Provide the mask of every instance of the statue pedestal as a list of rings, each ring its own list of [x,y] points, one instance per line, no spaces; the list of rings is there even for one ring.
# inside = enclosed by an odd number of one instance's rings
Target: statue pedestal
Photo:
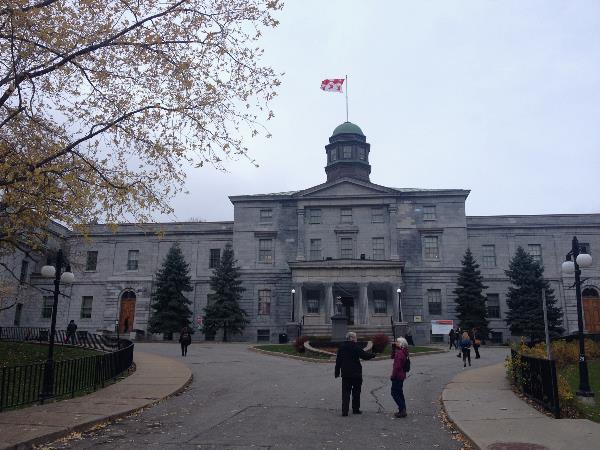
[[[407,333],[409,327],[407,322],[394,322],[394,333],[396,337],[396,338],[401,337],[405,337]]]
[[[288,337],[288,339],[292,342],[294,342],[299,336],[300,328],[300,324],[297,322],[288,322],[286,325],[286,330]]]
[[[348,320],[347,316],[343,315],[335,315],[331,317],[332,325],[332,331],[331,342],[342,342],[346,340],[346,335],[348,331]]]

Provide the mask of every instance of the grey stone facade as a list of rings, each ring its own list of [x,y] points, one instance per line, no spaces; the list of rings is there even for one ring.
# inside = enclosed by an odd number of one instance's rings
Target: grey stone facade
[[[358,126],[338,126],[327,147],[327,182],[301,191],[229,197],[234,206],[234,222],[222,222],[119,225],[116,229],[94,224],[86,238],[64,229],[60,238],[70,249],[76,280],[59,303],[58,326],[63,328],[73,318],[83,331],[113,330],[123,311],[123,294],[135,297],[135,309],[127,330],[146,331],[154,276],[171,244],[178,241],[191,268],[194,291],[189,293],[195,318],[202,315],[210,294],[209,284],[211,251],[232,244],[241,270],[245,290],[241,306],[248,312],[251,322],[241,339],[276,341],[279,333],[287,332],[294,304],[294,321],[302,323],[306,334],[329,334],[331,325],[330,317],[339,309],[353,321],[351,327],[364,334],[391,330],[391,323],[399,321],[400,309],[417,342],[425,343],[442,336],[431,336],[431,319],[454,319],[455,282],[466,247],[470,247],[479,263],[488,288],[486,293],[499,301],[490,324],[496,340],[505,340],[511,336],[505,324],[508,262],[519,245],[539,256],[565,315],[564,329],[572,333],[577,327],[573,278],[563,278],[559,268],[576,234],[595,258],[592,268],[584,269],[585,287],[600,292],[600,260],[593,253],[600,248],[600,214],[466,217],[464,205],[470,191],[453,189],[442,190],[400,189],[381,186],[370,182],[369,145]],[[49,326],[49,318],[42,317],[43,293],[31,287],[19,290],[20,326]],[[42,258],[29,264],[27,278],[36,287],[52,288],[38,275]],[[0,313],[0,326],[14,325],[15,308]],[[89,252],[97,252],[96,267],[86,267]],[[92,297],[90,310],[82,307],[83,297]],[[13,255],[11,263],[19,265],[20,255]]]

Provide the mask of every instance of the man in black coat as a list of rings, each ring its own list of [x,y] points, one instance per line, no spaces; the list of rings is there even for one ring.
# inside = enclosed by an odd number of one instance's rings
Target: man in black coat
[[[362,366],[360,360],[361,358],[367,360],[375,357],[375,354],[365,352],[357,343],[356,333],[350,331],[346,336],[346,341],[340,345],[337,354],[335,370],[335,378],[339,377],[341,371],[342,381],[342,416],[348,416],[350,400],[350,396],[352,393],[352,409],[354,414],[361,414],[360,407],[360,397],[362,381]]]

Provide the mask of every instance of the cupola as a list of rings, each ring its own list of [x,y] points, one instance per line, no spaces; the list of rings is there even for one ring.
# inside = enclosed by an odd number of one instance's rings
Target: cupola
[[[328,183],[344,177],[350,177],[366,181],[370,181],[369,177],[371,170],[369,163],[370,144],[366,143],[366,138],[361,129],[355,124],[349,122],[345,122],[335,128],[332,135],[329,139],[329,144],[325,146],[327,157],[327,164],[325,168]]]

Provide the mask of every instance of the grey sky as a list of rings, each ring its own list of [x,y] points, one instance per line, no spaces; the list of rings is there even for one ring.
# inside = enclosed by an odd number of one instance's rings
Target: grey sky
[[[280,17],[281,26],[264,36],[265,59],[285,76],[273,107],[276,117],[267,124],[273,138],[248,140],[247,145],[260,166],[256,169],[245,160],[227,162],[228,173],[220,173],[207,167],[189,172],[188,195],[175,199],[176,219],[232,220],[234,212],[227,195],[276,192],[302,189],[324,182],[325,146],[334,128],[345,120],[344,94],[326,93],[319,89],[321,79],[349,76],[350,121],[361,127],[371,145],[371,182],[394,187],[472,189],[467,202],[467,215],[570,213],[600,212],[600,2],[596,1],[352,1],[288,0]]]

